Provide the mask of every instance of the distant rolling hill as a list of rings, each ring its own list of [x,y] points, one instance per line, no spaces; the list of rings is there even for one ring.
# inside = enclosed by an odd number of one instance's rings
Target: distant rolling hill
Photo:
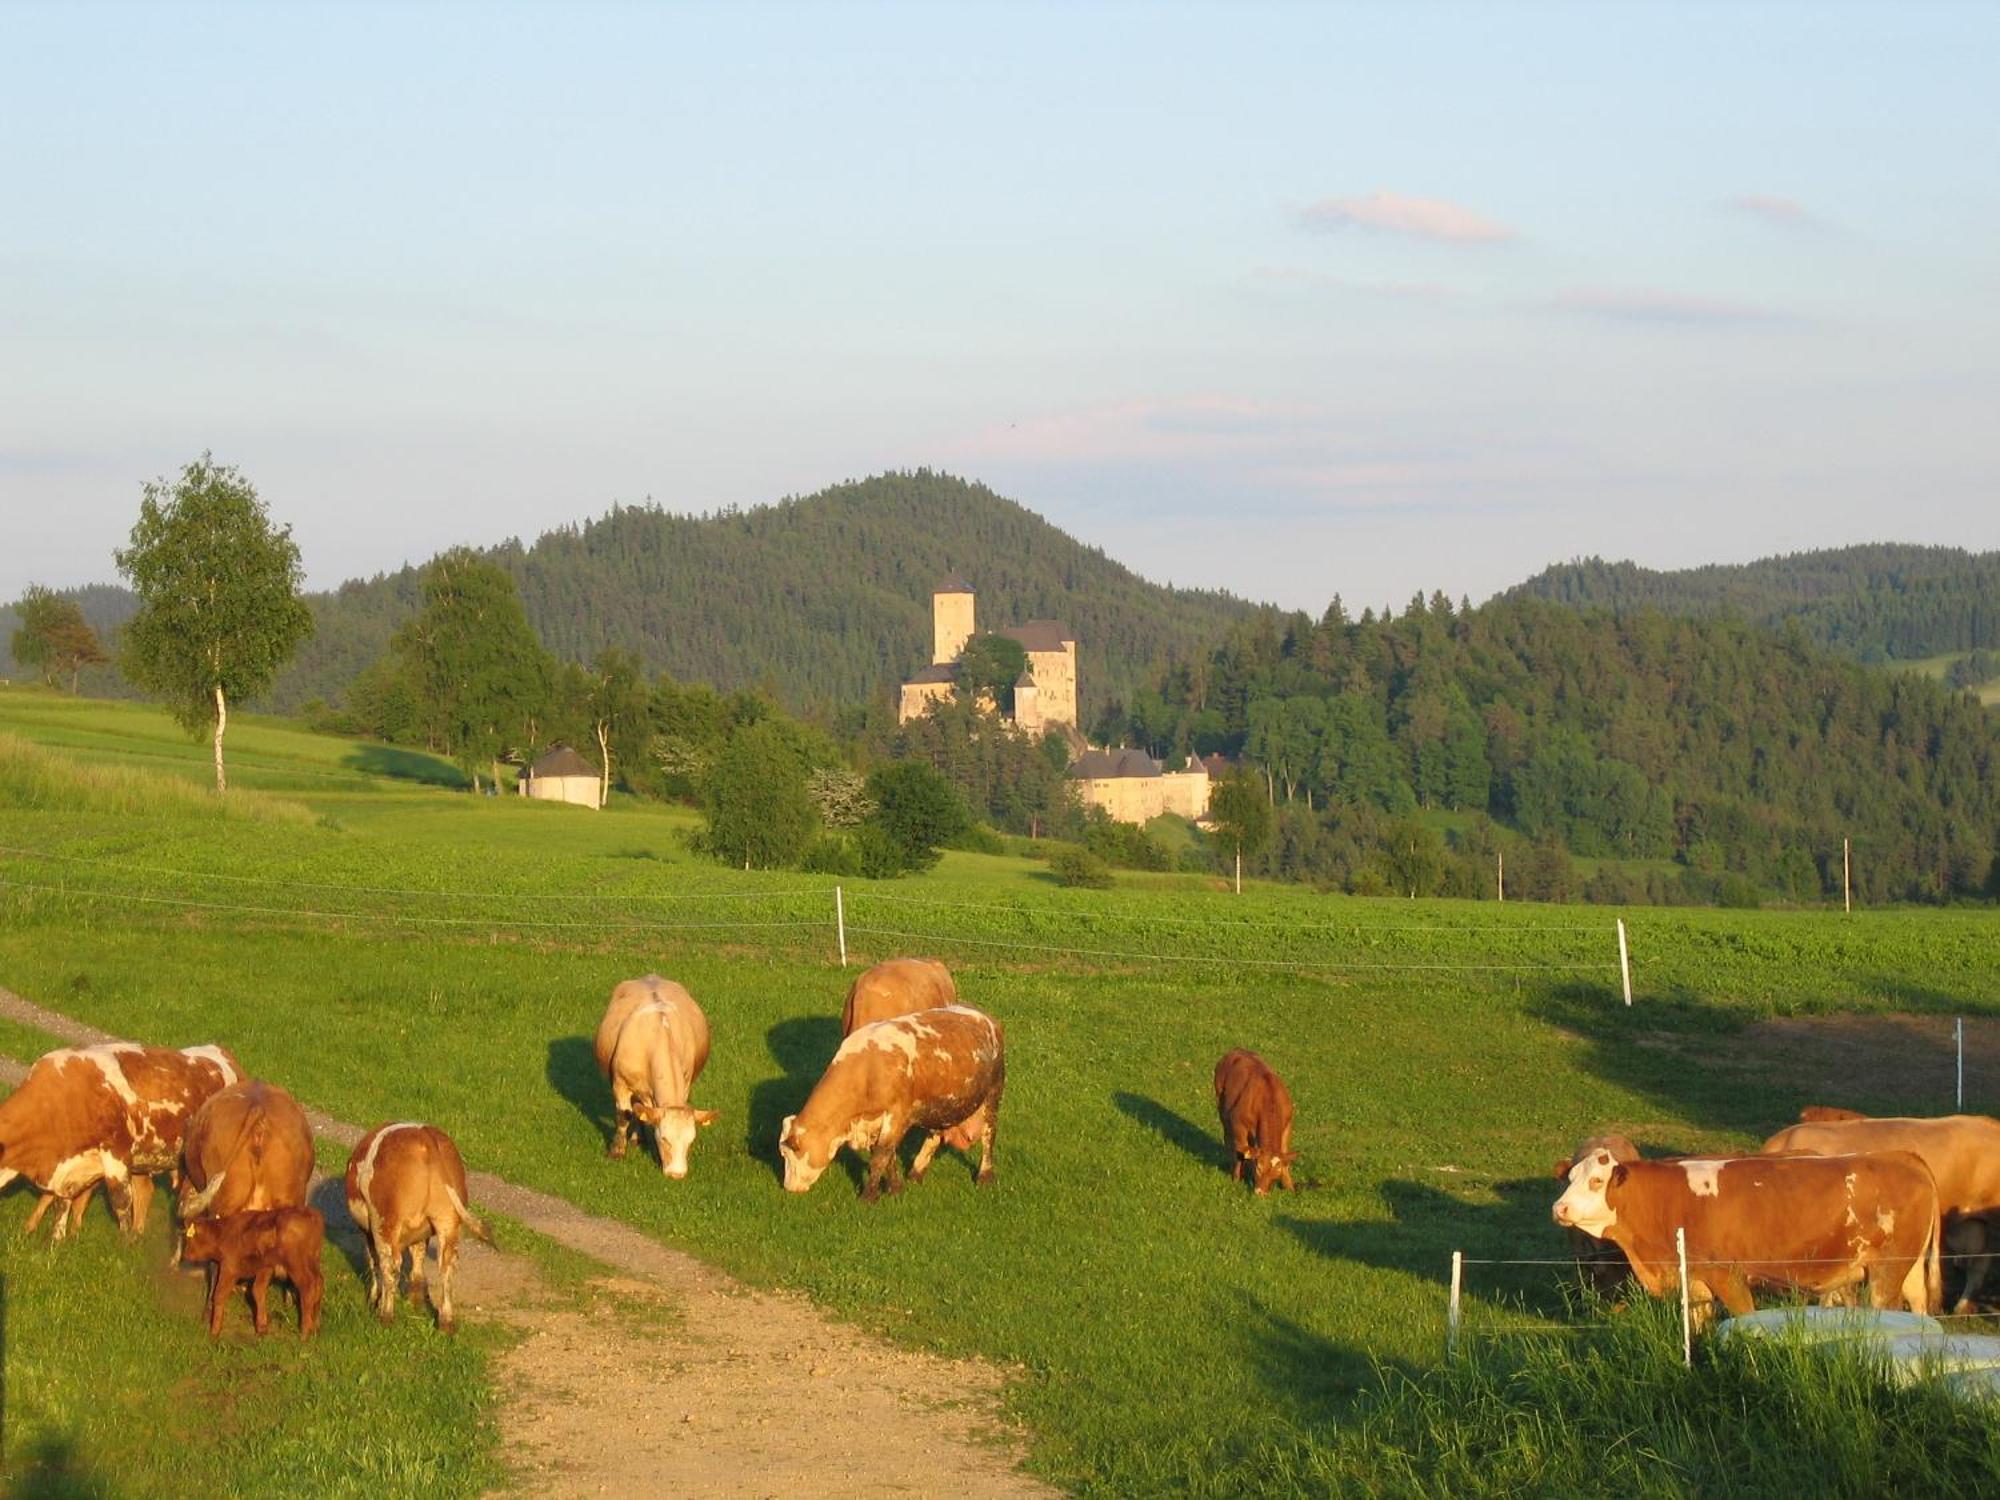
[[[1538,598],[1578,607],[1605,607],[1619,612],[1645,607],[1682,615],[1731,614],[1773,629],[1793,620],[1812,640],[1865,661],[1911,662],[2000,647],[2000,552],[1974,553],[1955,548],[1876,544],[1783,555],[1739,565],[1714,565],[1664,572],[1594,557],[1552,566],[1509,591],[1509,596]]]
[[[546,646],[560,657],[582,660],[611,645],[633,651],[651,668],[727,690],[764,685],[794,707],[860,705],[930,660],[930,589],[949,573],[959,573],[975,588],[980,627],[1001,628],[1033,618],[1060,618],[1078,637],[1081,708],[1086,720],[1111,697],[1125,697],[1168,655],[1199,656],[1232,623],[1257,607],[1224,593],[1157,586],[986,486],[927,471],[879,476],[753,509],[690,517],[652,508],[619,508],[600,519],[551,531],[529,546],[511,542],[486,553],[516,576],[530,620]],[[287,711],[314,697],[334,702],[357,674],[384,651],[395,627],[417,608],[419,569],[407,568],[310,597],[317,628],[263,706]],[[107,587],[85,591],[84,612],[101,626],[119,623],[131,610],[129,594]],[[12,620],[0,615],[0,650],[12,635]],[[97,690],[117,691],[108,673]]]

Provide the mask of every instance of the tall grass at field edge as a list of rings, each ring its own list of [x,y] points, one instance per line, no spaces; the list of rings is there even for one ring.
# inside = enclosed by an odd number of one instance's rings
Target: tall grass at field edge
[[[128,767],[83,764],[51,753],[12,733],[0,733],[0,807],[41,812],[88,812],[248,821],[300,825],[317,822],[317,815],[303,804],[242,789],[220,796],[175,776]]]

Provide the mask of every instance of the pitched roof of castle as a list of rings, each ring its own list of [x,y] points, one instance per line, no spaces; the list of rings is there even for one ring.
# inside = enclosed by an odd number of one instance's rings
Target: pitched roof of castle
[[[1161,764],[1143,751],[1132,747],[1108,750],[1090,750],[1078,758],[1069,768],[1068,775],[1075,779],[1151,778],[1162,775]]]
[[[1068,627],[1059,621],[1043,619],[1029,621],[1017,627],[999,632],[1017,640],[1027,651],[1061,651],[1066,643],[1076,640]]]
[[[925,666],[907,678],[906,682],[914,684],[951,682],[956,679],[957,668],[955,663],[938,663]]]
[[[933,594],[971,594],[975,591],[958,573],[954,572],[949,574],[934,587]]]

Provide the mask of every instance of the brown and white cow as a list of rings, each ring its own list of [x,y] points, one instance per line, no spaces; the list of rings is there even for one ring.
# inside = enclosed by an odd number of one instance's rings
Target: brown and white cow
[[[1274,1182],[1289,1190],[1294,1189],[1290,1166],[1298,1154],[1290,1148],[1295,1106],[1282,1080],[1256,1053],[1236,1048],[1220,1058],[1214,1073],[1214,1091],[1225,1145],[1232,1157],[1232,1180],[1241,1181],[1246,1162],[1251,1166],[1255,1194],[1264,1195]]]
[[[451,1292],[461,1226],[491,1246],[493,1235],[467,1205],[467,1180],[462,1158],[450,1136],[436,1126],[401,1121],[376,1127],[355,1145],[344,1179],[348,1210],[369,1241],[370,1302],[383,1322],[392,1320],[407,1249],[410,1253],[410,1296],[425,1294],[433,1305],[439,1328],[449,1332],[454,1322]],[[435,1288],[425,1287],[426,1243],[435,1246],[438,1268]]]
[[[1615,1244],[1570,1226],[1565,1232],[1581,1278],[1599,1292],[1607,1295],[1615,1291],[1630,1274],[1631,1269],[1623,1251]],[[1641,1160],[1641,1152],[1628,1138],[1616,1133],[1606,1133],[1590,1137],[1579,1143],[1569,1157],[1556,1162],[1553,1175],[1557,1180],[1567,1181],[1576,1164],[1600,1149],[1608,1151],[1615,1163]]]
[[[1944,1220],[1943,1236],[1951,1253],[1965,1257],[1966,1279],[1954,1310],[1961,1313],[1973,1311],[1973,1300],[1988,1275],[1992,1257],[1985,1253],[1993,1217],[2000,1217],[2000,1119],[1971,1115],[1930,1118],[1866,1117],[1843,1111],[1838,1116],[1821,1106],[1815,1120],[1786,1128],[1773,1135],[1761,1149],[1764,1153],[1801,1152],[1823,1155],[1905,1150],[1924,1160],[1936,1181]]]
[[[1930,1313],[1939,1298],[1938,1194],[1930,1172],[1921,1159],[1905,1152],[1831,1157],[1801,1156],[1618,1162],[1602,1147],[1577,1162],[1553,1211],[1556,1222],[1611,1241],[1624,1251],[1641,1286],[1657,1297],[1678,1292],[1677,1229],[1685,1229],[1691,1301],[1707,1305],[1719,1299],[1733,1315],[1754,1311],[1753,1284],[1826,1293],[1866,1281],[1874,1307],[1890,1308],[1900,1299],[1912,1312]]]
[[[239,1282],[250,1280],[255,1329],[260,1336],[270,1330],[266,1292],[274,1275],[290,1282],[299,1300],[301,1338],[310,1337],[319,1327],[324,1282],[320,1264],[324,1230],[323,1215],[308,1207],[284,1207],[187,1222],[181,1236],[181,1258],[189,1262],[211,1262],[208,1302],[208,1321],[211,1338],[221,1333],[227,1298]]]
[[[997,1114],[1005,1082],[1004,1035],[995,1020],[973,1008],[956,1004],[863,1025],[844,1040],[799,1112],[783,1120],[779,1141],[787,1192],[808,1192],[843,1144],[868,1157],[869,1167],[861,1197],[874,1202],[885,1184],[893,1194],[904,1186],[898,1146],[912,1127],[929,1132],[910,1169],[909,1181],[921,1181],[940,1144],[981,1144],[981,1161],[974,1181],[983,1186],[994,1180]]]
[[[118,1042],[49,1052],[35,1063],[18,1089],[0,1103],[0,1188],[20,1176],[35,1184],[43,1193],[24,1230],[33,1232],[50,1206],[61,1203],[53,1233],[58,1241],[78,1227],[97,1184],[104,1183],[121,1227],[130,1235],[143,1232],[154,1187],[153,1175],[177,1168],[185,1127],[211,1095],[242,1077],[239,1065],[226,1050],[213,1045],[176,1049]]]
[[[607,1154],[615,1159],[624,1157],[634,1120],[653,1128],[662,1174],[678,1180],[687,1176],[689,1151],[699,1127],[709,1126],[719,1118],[719,1111],[692,1108],[689,1095],[709,1056],[710,1032],[705,1016],[685,987],[655,975],[620,983],[614,990],[595,1040],[596,1057],[612,1088],[616,1124]]]
[[[259,1080],[245,1080],[218,1091],[203,1104],[189,1124],[183,1146],[183,1166],[178,1207],[182,1224],[208,1217],[219,1219],[246,1212],[305,1206],[314,1157],[311,1132],[303,1109],[285,1089]],[[175,1259],[179,1260],[181,1241],[177,1239]]]
[[[957,986],[948,968],[941,961],[925,958],[897,958],[878,963],[858,976],[848,990],[842,1013],[842,1037],[848,1036],[861,1026],[890,1017],[958,1004]]]

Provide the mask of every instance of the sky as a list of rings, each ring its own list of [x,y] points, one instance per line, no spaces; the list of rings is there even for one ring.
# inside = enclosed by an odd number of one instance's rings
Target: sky
[[[2000,5],[1638,4],[103,5],[0,8],[0,593],[111,580],[144,485],[206,451],[245,474],[296,539],[315,588],[650,501],[680,512],[753,505],[884,470],[929,466],[983,481],[1150,577],[1305,608],[1402,602],[1421,590],[1483,598],[1554,561],[1595,554],[1669,568],[1879,539],[2000,548],[2000,112],[1991,101]]]

